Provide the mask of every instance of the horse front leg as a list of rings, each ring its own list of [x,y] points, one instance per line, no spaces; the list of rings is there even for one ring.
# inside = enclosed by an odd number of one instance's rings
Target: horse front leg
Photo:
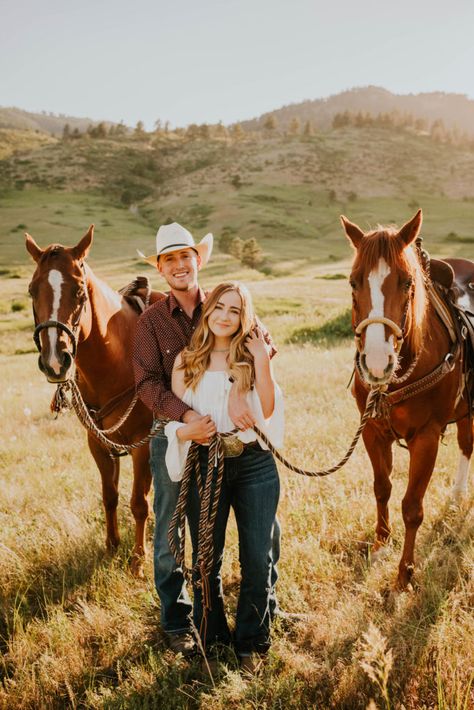
[[[118,458],[112,459],[107,451],[102,447],[94,436],[91,433],[88,437],[88,442],[89,448],[100,472],[102,484],[102,496],[106,520],[106,547],[111,552],[115,551],[119,544],[120,540],[117,517],[119,472],[120,466]]]
[[[473,419],[467,416],[457,422],[457,439],[460,452],[458,467],[453,487],[451,491],[451,495],[454,503],[459,504],[467,495],[469,466],[473,450]]]
[[[433,427],[414,436],[408,443],[410,458],[408,486],[402,502],[402,510],[405,527],[405,540],[396,583],[397,589],[402,590],[407,588],[412,578],[414,570],[414,551],[416,535],[424,516],[423,499],[433,471],[436,460],[441,432],[439,427]]]
[[[386,434],[374,420],[368,420],[363,433],[363,440],[373,468],[374,482],[374,491],[377,507],[376,539],[372,551],[372,560],[375,561],[380,555],[390,537],[391,531],[388,505],[392,488],[390,477],[393,463],[392,452],[393,439]]]
[[[135,531],[135,542],[132,554],[131,569],[134,576],[140,577],[144,577],[143,567],[146,554],[146,525],[149,512],[148,496],[151,484],[151,473],[149,463],[149,446],[143,446],[138,449],[135,449],[132,454],[133,466],[133,486],[131,500],[131,509],[134,517],[136,526]]]

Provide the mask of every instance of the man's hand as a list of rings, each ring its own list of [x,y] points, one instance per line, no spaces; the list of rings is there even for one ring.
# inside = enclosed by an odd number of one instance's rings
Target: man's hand
[[[216,432],[216,427],[210,416],[208,415],[203,416],[197,415],[198,417],[177,430],[177,436],[182,441],[187,441],[191,440],[201,445],[208,445],[210,439]]]
[[[255,422],[255,419],[249,407],[245,393],[239,391],[236,383],[233,383],[229,395],[228,413],[235,427],[243,431],[254,426]]]

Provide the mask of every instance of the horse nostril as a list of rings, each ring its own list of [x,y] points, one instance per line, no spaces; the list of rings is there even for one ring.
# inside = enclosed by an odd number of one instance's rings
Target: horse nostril
[[[63,367],[67,370],[69,369],[72,363],[72,359],[70,353],[67,351],[63,351],[62,356],[62,363]]]

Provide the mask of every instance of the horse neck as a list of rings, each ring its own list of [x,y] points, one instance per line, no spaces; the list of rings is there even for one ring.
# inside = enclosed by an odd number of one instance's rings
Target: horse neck
[[[426,293],[427,301],[423,319],[420,328],[417,345],[415,344],[411,333],[407,335],[403,344],[400,354],[402,365],[397,375],[401,377],[411,365],[416,358],[417,365],[414,371],[414,377],[409,379],[415,379],[433,370],[450,350],[450,338],[445,328],[441,323]]]
[[[85,274],[88,295],[83,320],[80,330],[77,350],[76,365],[82,380],[95,393],[99,391],[109,393],[125,389],[133,383],[133,374],[131,366],[131,353],[133,330],[131,323],[130,313],[125,307],[121,295],[95,276],[91,268],[86,265]]]

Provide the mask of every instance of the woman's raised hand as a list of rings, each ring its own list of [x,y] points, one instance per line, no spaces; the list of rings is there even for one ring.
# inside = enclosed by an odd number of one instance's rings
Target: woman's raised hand
[[[245,341],[245,346],[255,360],[256,359],[263,356],[268,359],[268,348],[261,329],[258,325],[255,325],[250,332]]]

